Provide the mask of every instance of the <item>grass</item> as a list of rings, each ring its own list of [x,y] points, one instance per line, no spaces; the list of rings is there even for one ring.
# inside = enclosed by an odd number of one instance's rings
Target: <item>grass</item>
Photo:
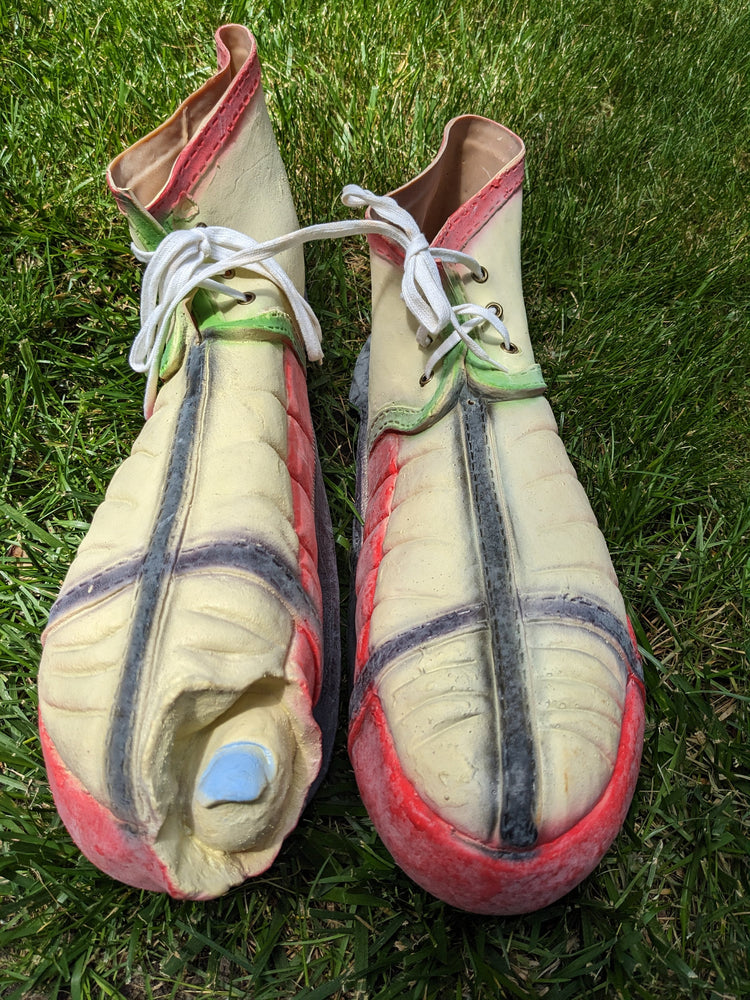
[[[748,748],[750,630],[750,348],[748,258],[750,7],[745,0],[548,0],[466,5],[441,0],[335,4],[276,0],[192,5],[21,0],[2,6],[0,169],[0,309],[1,490],[0,671],[0,996],[40,998],[400,998],[734,998],[750,994],[750,752]],[[529,917],[489,919],[462,914],[427,896],[393,865],[360,804],[344,745],[344,707],[333,770],[269,873],[209,904],[181,903],[116,885],[79,855],[57,818],[46,783],[35,723],[39,634],[67,566],[115,467],[125,456],[140,424],[141,385],[124,360],[136,328],[139,269],[129,254],[127,231],[105,191],[101,173],[112,156],[156,125],[213,69],[212,29],[227,19],[247,23],[258,36],[269,105],[303,223],[342,216],[337,193],[350,180],[384,193],[427,165],[452,114],[471,110],[501,120],[523,136],[528,149],[524,239],[525,284],[531,327],[562,433],[605,532],[644,655],[649,699],[644,759],[635,799],[622,833],[594,875],[560,902]],[[346,402],[353,359],[367,332],[369,303],[367,256],[361,241],[307,249],[309,296],[325,327],[327,361],[311,378],[311,394],[332,507],[345,598],[352,509],[354,420]]]

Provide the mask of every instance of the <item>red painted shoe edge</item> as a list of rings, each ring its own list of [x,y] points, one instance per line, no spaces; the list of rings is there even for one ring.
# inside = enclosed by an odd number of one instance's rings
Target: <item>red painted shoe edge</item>
[[[84,855],[99,869],[123,883],[138,888],[168,893],[175,898],[186,898],[170,881],[165,867],[151,847],[117,820],[109,810],[92,796],[68,770],[58,754],[40,716],[39,727],[42,747],[50,785],[58,812],[73,840]]]
[[[641,681],[632,673],[628,679],[620,742],[612,778],[594,808],[572,828],[553,841],[524,853],[500,852],[469,839],[439,817],[421,799],[402,770],[379,699],[373,690],[365,699],[359,719],[353,721],[348,743],[363,802],[380,836],[398,864],[419,885],[442,900],[461,909],[481,914],[509,915],[533,912],[556,901],[591,873],[614,840],[627,814],[639,771],[645,719],[645,694]]]

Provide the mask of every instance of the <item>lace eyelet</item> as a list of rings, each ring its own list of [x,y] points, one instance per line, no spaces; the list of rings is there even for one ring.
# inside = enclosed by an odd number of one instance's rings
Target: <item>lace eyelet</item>
[[[503,307],[500,303],[492,301],[487,304],[486,308],[493,311],[499,319],[503,319]]]
[[[254,302],[256,298],[256,294],[252,292],[247,292],[244,299],[245,303],[250,303]]]
[[[473,280],[477,283],[485,283],[489,277],[489,273],[487,269],[482,265],[480,265],[481,271],[480,275],[472,274]]]
[[[196,224],[196,228],[203,228],[203,229],[207,228],[207,224],[204,222],[199,222]]]
[[[511,354],[515,354],[519,353],[519,349],[517,345],[511,343],[509,347],[506,347],[505,343],[500,344],[501,349]]]
[[[227,279],[232,279],[235,275],[235,269],[231,268],[223,272],[223,277]]]
[[[420,377],[419,382],[420,387],[426,386],[432,379],[434,375],[427,376],[423,373]]]

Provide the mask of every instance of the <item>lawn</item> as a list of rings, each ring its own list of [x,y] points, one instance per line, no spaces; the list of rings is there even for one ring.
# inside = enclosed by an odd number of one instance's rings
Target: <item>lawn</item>
[[[750,192],[750,4],[745,0],[528,0],[467,4],[447,0],[235,2],[8,0],[0,5],[0,233],[1,550],[0,555],[0,998],[150,998],[394,998],[735,998],[750,995],[750,391],[748,232]],[[159,123],[214,70],[213,31],[225,20],[246,23],[257,36],[269,106],[302,224],[350,216],[338,197],[349,181],[386,194],[430,162],[450,116],[469,111],[501,121],[523,137],[528,150],[522,260],[530,327],[561,433],[605,533],[643,655],[648,696],[645,750],[638,787],[624,829],[594,874],[558,903],[528,917],[492,918],[466,915],[428,896],[395,867],[360,803],[345,747],[346,697],[331,772],[269,872],[210,903],[179,902],[124,887],[98,872],[75,848],[53,809],[36,730],[36,677],[42,629],[63,575],[116,466],[126,455],[141,423],[142,378],[127,368],[127,350],[138,329],[139,266],[102,176],[109,159]],[[337,540],[343,604],[348,605],[356,423],[347,401],[352,365],[369,327],[369,272],[363,239],[306,248],[308,296],[323,325],[326,361],[310,371],[309,387]]]

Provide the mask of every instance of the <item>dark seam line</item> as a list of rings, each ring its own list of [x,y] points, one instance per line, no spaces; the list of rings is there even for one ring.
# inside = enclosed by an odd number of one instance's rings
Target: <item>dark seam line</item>
[[[309,619],[316,619],[318,614],[293,569],[276,553],[263,543],[241,538],[236,540],[216,540],[188,549],[181,549],[171,572],[175,576],[198,569],[207,569],[219,572],[223,569],[237,569],[259,577],[265,583],[271,583],[282,601],[294,616]],[[115,568],[89,577],[66,592],[54,605],[49,618],[48,627],[65,614],[86,608],[96,601],[104,600],[119,590],[134,583],[141,575],[144,556],[119,563]]]
[[[114,566],[90,576],[59,595],[50,611],[47,627],[51,626],[64,615],[102,599],[133,582],[139,576],[144,557],[124,560]]]
[[[490,463],[487,421],[487,405],[464,389],[461,396],[471,495],[477,526],[488,607],[494,675],[497,687],[500,730],[500,763],[502,770],[502,803],[494,802],[488,840],[494,837],[499,822],[501,840],[512,847],[528,847],[534,844],[538,834],[534,820],[536,789],[536,764],[522,667],[523,661],[520,608],[516,592],[501,511]]]
[[[404,656],[428,642],[465,631],[477,625],[486,625],[486,612],[482,604],[455,610],[417,626],[386,641],[373,651],[354,683],[350,700],[350,717],[353,721],[360,711],[364,697],[385,667],[397,658]]]
[[[180,522],[178,517],[191,464],[190,460],[206,371],[206,354],[202,345],[193,345],[189,350],[186,365],[186,385],[184,397],[180,405],[175,436],[168,467],[163,498],[140,571],[138,595],[130,630],[130,639],[112,714],[106,757],[107,784],[112,810],[123,820],[137,822],[133,781],[132,743],[134,719],[145,655],[153,631],[165,581],[173,570],[178,555],[173,544]]]
[[[341,682],[341,644],[338,577],[333,529],[324,484],[321,465],[316,442],[315,447],[315,467],[314,506],[315,528],[318,541],[318,574],[321,587],[322,603],[322,677],[317,701],[313,707],[313,717],[321,730],[322,748],[322,759],[318,776],[311,785],[306,797],[306,803],[310,801],[323,780],[329,767],[333,752],[338,718]]]
[[[181,552],[175,564],[173,573],[177,575],[197,569],[221,570],[226,568],[246,571],[257,577],[265,584],[271,584],[283,603],[294,617],[312,621],[318,620],[318,613],[296,574],[280,556],[262,543],[246,540],[213,542]]]
[[[616,645],[622,658],[633,673],[642,680],[643,676],[643,669],[635,647],[626,625],[611,610],[584,596],[537,595],[528,595],[523,602],[523,614],[526,621],[543,623],[552,618],[571,619],[602,633],[605,640]]]

